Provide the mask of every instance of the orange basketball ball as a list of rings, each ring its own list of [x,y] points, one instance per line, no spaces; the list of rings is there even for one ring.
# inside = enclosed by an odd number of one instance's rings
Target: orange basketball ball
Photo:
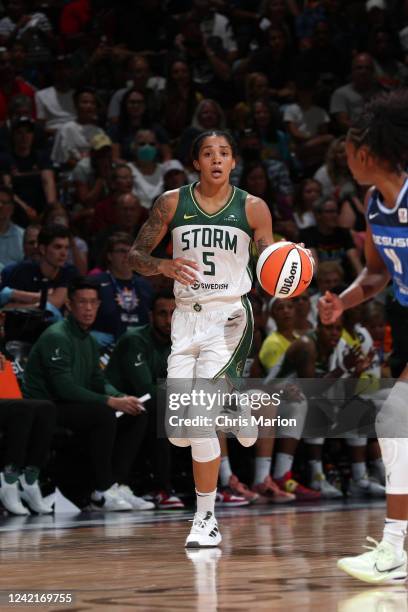
[[[265,249],[259,257],[256,270],[258,279],[263,289],[272,296],[283,299],[298,296],[308,287],[313,277],[314,268],[312,259],[305,249],[291,242],[282,241],[274,244]]]

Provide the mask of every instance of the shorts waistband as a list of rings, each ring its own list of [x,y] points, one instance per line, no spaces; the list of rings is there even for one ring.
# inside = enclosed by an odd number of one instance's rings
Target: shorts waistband
[[[176,309],[186,312],[198,313],[203,312],[208,312],[232,310],[238,308],[242,308],[243,306],[241,299],[237,299],[232,302],[218,301],[212,301],[207,303],[195,302],[184,303],[176,301]]]

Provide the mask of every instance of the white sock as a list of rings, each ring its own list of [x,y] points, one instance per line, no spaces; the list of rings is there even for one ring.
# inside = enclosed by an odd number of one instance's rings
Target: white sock
[[[214,514],[215,501],[217,488],[213,492],[203,493],[199,492],[196,488],[197,512],[205,514],[209,511]]]
[[[356,481],[363,479],[366,475],[367,471],[365,462],[357,462],[351,464],[352,478],[355,482]]]
[[[308,462],[310,471],[311,479],[312,481],[316,475],[319,474],[323,474],[323,468],[322,461],[320,460],[309,460]]]
[[[281,453],[277,452],[274,469],[274,478],[277,479],[282,478],[285,474],[291,470],[293,463],[293,456],[289,454],[285,453]]]
[[[402,556],[404,548],[404,542],[407,530],[408,520],[398,520],[390,518],[386,518],[384,527],[383,536],[383,541],[393,545],[397,552]]]
[[[221,459],[219,476],[221,485],[222,487],[226,487],[228,485],[230,477],[232,476],[232,472],[230,463],[229,458],[228,456],[222,456]]]
[[[263,483],[266,478],[270,475],[271,461],[271,457],[256,456],[255,461],[255,469],[254,484],[258,484]]]

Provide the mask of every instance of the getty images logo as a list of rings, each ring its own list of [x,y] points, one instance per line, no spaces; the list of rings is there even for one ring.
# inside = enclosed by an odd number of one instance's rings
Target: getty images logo
[[[293,262],[291,267],[290,272],[288,277],[284,279],[283,284],[279,292],[280,293],[285,295],[289,294],[290,290],[291,290],[294,283],[298,267],[298,262]]]

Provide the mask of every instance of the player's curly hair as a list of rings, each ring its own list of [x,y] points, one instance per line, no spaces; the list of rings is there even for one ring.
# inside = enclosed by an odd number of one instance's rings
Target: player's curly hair
[[[348,138],[357,149],[363,146],[367,146],[374,157],[388,164],[391,170],[399,172],[406,167],[408,160],[408,89],[401,89],[388,93],[380,94],[367,103],[358,118],[353,122],[348,134]]]

